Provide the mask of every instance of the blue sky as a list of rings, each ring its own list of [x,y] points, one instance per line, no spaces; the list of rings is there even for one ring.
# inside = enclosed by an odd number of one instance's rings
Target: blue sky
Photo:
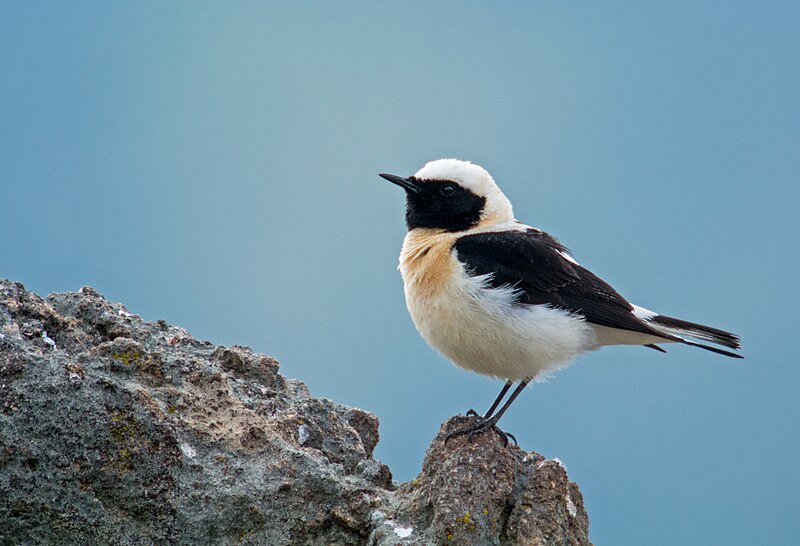
[[[0,273],[41,294],[91,285],[147,319],[166,319],[218,344],[245,344],[280,358],[283,374],[305,380],[314,394],[373,411],[382,421],[378,454],[402,481],[413,477],[439,424],[451,414],[488,407],[502,383],[457,370],[423,344],[407,315],[396,265],[404,230],[402,192],[376,176],[378,172],[411,174],[428,160],[449,156],[471,160],[489,169],[512,201],[519,219],[549,231],[572,249],[579,260],[640,306],[741,333],[747,360],[737,361],[678,346],[665,355],[639,348],[610,348],[584,356],[553,380],[525,391],[502,421],[524,448],[563,460],[585,496],[595,544],[636,545],[793,544],[799,532],[792,493],[800,487],[796,466],[800,444],[796,344],[798,319],[800,106],[800,8],[794,2],[577,3],[401,3],[94,3],[16,2],[0,6]]]

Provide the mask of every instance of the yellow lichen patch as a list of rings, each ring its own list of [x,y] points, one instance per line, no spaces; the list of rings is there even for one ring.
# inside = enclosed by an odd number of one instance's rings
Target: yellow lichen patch
[[[109,426],[109,430],[113,439],[118,442],[121,442],[126,440],[129,434],[129,427],[127,423],[127,418],[123,412],[115,412],[111,418],[111,425]]]
[[[471,531],[475,529],[476,524],[471,518],[471,514],[467,511],[464,516],[456,518],[456,522],[462,524],[467,530]]]
[[[113,359],[121,362],[126,365],[133,365],[138,364],[141,359],[142,359],[142,355],[138,352],[117,352],[112,355]]]
[[[116,462],[127,469],[130,468],[130,462],[131,452],[129,448],[123,448],[118,451],[117,458]]]
[[[109,426],[109,432],[112,440],[117,446],[116,452],[111,455],[111,462],[116,466],[123,470],[130,470],[132,466],[132,456],[135,446],[133,445],[136,433],[136,427],[135,423],[131,417],[122,412],[117,411],[112,414]]]

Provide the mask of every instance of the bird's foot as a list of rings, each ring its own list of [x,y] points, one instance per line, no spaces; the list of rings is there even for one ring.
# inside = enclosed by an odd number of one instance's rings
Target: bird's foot
[[[509,438],[517,445],[517,440],[513,434],[507,433],[502,430],[496,425],[497,421],[497,417],[486,418],[482,417],[472,410],[466,415],[476,417],[478,422],[474,425],[450,432],[445,438],[445,446],[451,438],[462,435],[467,434],[471,443],[475,435],[489,429],[493,430],[503,441],[503,445],[507,447]]]

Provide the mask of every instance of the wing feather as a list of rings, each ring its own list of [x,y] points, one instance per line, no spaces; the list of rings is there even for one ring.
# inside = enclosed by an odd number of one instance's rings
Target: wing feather
[[[490,283],[492,287],[511,286],[518,290],[520,304],[545,304],[584,316],[587,321],[595,324],[667,337],[653,329],[633,314],[633,306],[608,284],[585,268],[565,258],[562,254],[569,251],[550,235],[535,229],[524,231],[509,231],[473,234],[458,238],[454,244],[458,258],[472,274],[479,275],[490,274]]]

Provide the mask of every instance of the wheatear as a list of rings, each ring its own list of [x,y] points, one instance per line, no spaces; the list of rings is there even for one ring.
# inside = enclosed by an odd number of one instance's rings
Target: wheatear
[[[628,302],[617,291],[581,265],[570,254],[567,248],[549,234],[521,223],[514,219],[512,205],[487,171],[477,165],[454,159],[431,161],[410,178],[387,174],[379,175],[406,190],[406,220],[408,231],[402,247],[399,269],[403,278],[406,304],[417,330],[431,346],[461,368],[508,380],[496,400],[481,418],[472,409],[468,413],[478,417],[478,424],[447,435],[472,434],[491,427],[507,442],[507,436],[495,424],[529,382],[569,365],[578,355],[608,345],[639,345],[665,352],[658,344],[678,342],[740,359],[738,354],[689,339],[709,342],[733,349],[740,349],[739,336],[722,330],[657,314]],[[496,409],[514,382],[520,383],[496,414]]]

